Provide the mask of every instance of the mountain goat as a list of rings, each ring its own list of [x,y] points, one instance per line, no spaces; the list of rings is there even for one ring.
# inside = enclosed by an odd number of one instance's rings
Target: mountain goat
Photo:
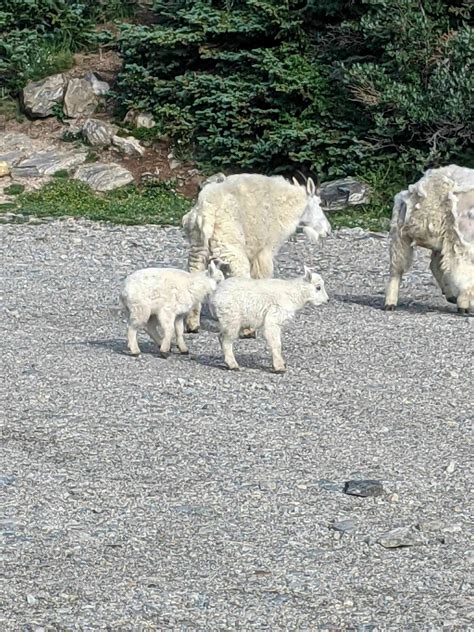
[[[128,317],[128,347],[132,355],[140,355],[140,350],[137,340],[137,331],[144,328],[150,336],[160,347],[161,357],[168,357],[174,330],[179,351],[183,354],[189,353],[183,338],[184,326],[184,317],[196,304],[201,302],[216,289],[218,282],[224,280],[224,275],[211,260],[207,271],[192,274],[183,270],[171,268],[145,268],[132,273],[125,280],[120,299]],[[163,338],[161,341],[159,327],[163,329]]]
[[[308,179],[306,186],[299,185],[295,179],[292,184],[280,176],[266,176],[255,174],[240,174],[226,177],[220,174],[218,180],[207,184],[201,190],[196,204],[183,219],[183,227],[190,244],[188,271],[204,270],[210,257],[220,258],[228,264],[230,276],[253,278],[268,278],[273,276],[273,260],[285,240],[301,225],[306,236],[315,242],[329,234],[331,227],[321,208],[319,194],[312,179]],[[199,329],[200,309],[198,305],[187,317],[187,330],[194,333]]]
[[[394,310],[397,304],[401,278],[411,264],[414,245],[422,246],[432,251],[430,268],[447,301],[457,304],[459,313],[467,313],[474,305],[474,169],[464,168],[453,164],[445,167],[428,170],[420,180],[395,196],[390,237],[390,277],[386,293],[385,310]]]
[[[239,366],[234,356],[232,346],[242,327],[263,328],[264,335],[271,351],[274,371],[280,373],[287,370],[281,352],[281,327],[308,303],[319,305],[327,302],[328,298],[322,278],[306,267],[304,277],[289,280],[265,279],[230,278],[220,284],[210,301],[210,307],[220,323],[220,334],[219,338],[226,363],[229,369],[238,370]]]

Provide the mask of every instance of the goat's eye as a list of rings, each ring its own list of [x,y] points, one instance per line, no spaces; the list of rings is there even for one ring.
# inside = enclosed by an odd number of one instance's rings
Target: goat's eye
[[[318,291],[322,290],[321,289],[321,285],[319,284],[315,286],[315,289]]]

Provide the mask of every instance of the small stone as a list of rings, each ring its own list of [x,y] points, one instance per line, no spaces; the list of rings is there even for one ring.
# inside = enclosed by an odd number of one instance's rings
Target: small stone
[[[145,149],[143,148],[138,140],[131,136],[125,138],[115,135],[112,138],[112,144],[119,148],[124,154],[130,156],[137,155],[141,156],[145,153]]]
[[[29,82],[25,87],[22,94],[24,111],[30,116],[44,118],[52,115],[54,106],[63,101],[66,81],[62,74],[57,74],[37,82]]]
[[[84,79],[71,79],[68,84],[64,98],[64,113],[70,118],[76,118],[82,116],[90,116],[96,110],[98,103],[98,99],[92,88],[91,84]]]
[[[405,526],[396,528],[384,534],[378,539],[378,543],[382,545],[385,548],[396,548],[414,546],[422,543],[422,540],[418,531],[412,526]]]
[[[356,531],[358,526],[354,520],[348,519],[343,519],[345,520],[335,521],[330,524],[329,528],[338,532],[346,534],[352,533]]]
[[[154,128],[156,124],[153,117],[150,113],[140,113],[136,116],[135,123],[136,128],[144,128],[149,129]]]
[[[97,76],[92,72],[88,72],[83,78],[90,84],[93,91],[95,95],[100,96],[106,95],[110,90],[110,86],[107,82],[99,80]]]
[[[28,605],[32,606],[37,604],[37,600],[33,595],[29,594],[28,594],[26,598]]]
[[[6,176],[10,174],[10,168],[9,164],[5,161],[0,161],[0,177]]]
[[[455,471],[456,465],[454,461],[450,461],[445,470],[447,474],[451,474]]]
[[[345,483],[343,492],[350,495],[364,497],[377,497],[383,495],[384,491],[382,483],[376,480],[350,480]]]
[[[387,498],[388,501],[394,503],[399,501],[399,495],[396,493],[392,493],[394,494],[390,494]]]
[[[440,520],[433,519],[435,520],[429,520],[418,523],[417,528],[421,531],[428,532],[441,531],[446,525]]]
[[[181,166],[182,162],[175,159],[172,159],[169,163],[170,169],[173,170],[174,170]]]

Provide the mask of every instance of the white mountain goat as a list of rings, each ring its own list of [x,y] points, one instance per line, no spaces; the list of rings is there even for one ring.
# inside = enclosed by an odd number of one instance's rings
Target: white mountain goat
[[[194,273],[172,268],[148,268],[135,271],[126,278],[120,297],[128,318],[128,346],[131,354],[139,356],[140,350],[137,340],[137,331],[143,328],[160,347],[160,355],[165,358],[169,355],[173,333],[175,333],[178,349],[183,354],[189,353],[183,338],[184,326],[184,317],[195,305],[200,303],[216,289],[218,282],[224,280],[224,275],[211,260],[207,271]],[[163,332],[163,337],[160,341],[160,326]]]
[[[196,204],[183,219],[183,227],[190,244],[188,271],[204,270],[210,258],[219,258],[228,264],[228,277],[269,278],[273,276],[273,260],[284,242],[300,225],[308,238],[315,242],[329,234],[331,227],[321,208],[319,193],[310,178],[305,186],[299,185],[295,179],[292,184],[280,176],[266,176],[255,174],[244,174],[225,176],[218,174],[217,181],[206,184],[201,191]],[[200,309],[198,305],[187,317],[187,330],[191,332],[199,331]]]
[[[414,245],[418,245],[432,250],[430,268],[447,300],[457,304],[459,313],[467,313],[474,305],[474,169],[464,168],[453,164],[445,167],[428,170],[420,180],[395,196],[390,237],[390,276],[385,299],[385,310],[394,310],[397,304],[401,278],[411,265]]]
[[[258,329],[263,328],[264,336],[271,351],[274,372],[283,373],[286,369],[281,351],[281,327],[308,303],[319,305],[327,302],[328,298],[322,277],[305,267],[304,277],[289,280],[269,279],[260,280],[240,278],[230,278],[221,283],[210,300],[210,306],[220,325],[220,334],[219,338],[225,361],[229,369],[238,370],[239,366],[233,354],[233,342],[238,338],[240,329],[246,327]]]

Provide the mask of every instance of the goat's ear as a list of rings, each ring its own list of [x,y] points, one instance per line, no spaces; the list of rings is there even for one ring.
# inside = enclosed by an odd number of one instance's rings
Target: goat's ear
[[[304,280],[310,282],[311,282],[312,276],[312,270],[305,265],[304,268]]]
[[[299,184],[298,180],[294,177],[292,177],[292,182],[295,186],[299,186]]]
[[[316,187],[314,181],[313,182],[312,178],[308,178],[307,183],[307,192],[310,197],[314,196],[316,192]]]

